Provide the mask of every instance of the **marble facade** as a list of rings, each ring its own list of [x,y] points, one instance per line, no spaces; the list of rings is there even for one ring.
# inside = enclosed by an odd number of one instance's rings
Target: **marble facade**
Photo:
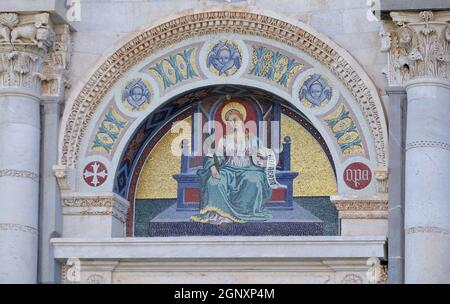
[[[275,7],[267,0],[226,1],[198,0],[153,2],[142,0],[124,2],[87,0],[64,5],[57,0],[33,7],[25,0],[6,1],[0,5],[0,203],[0,283],[152,283],[181,282],[278,283],[450,283],[448,250],[450,246],[449,167],[450,126],[447,117],[450,113],[450,8],[438,3],[412,11],[387,5],[368,7],[366,1],[282,1]],[[121,183],[122,165],[138,136],[141,125],[182,94],[205,86],[238,85],[260,88],[280,97],[305,116],[321,135],[333,161],[336,193],[329,199],[338,211],[339,236],[255,237],[250,236],[137,238],[132,233],[134,193],[130,194],[133,171],[127,173],[126,182]],[[371,276],[374,259],[381,262],[379,276]],[[323,88],[319,95],[310,93],[314,84]],[[224,50],[231,57],[225,62],[219,58]]]

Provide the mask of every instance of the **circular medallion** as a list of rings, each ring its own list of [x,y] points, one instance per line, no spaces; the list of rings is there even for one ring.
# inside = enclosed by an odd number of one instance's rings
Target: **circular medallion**
[[[93,187],[97,187],[102,185],[106,180],[108,176],[108,172],[106,166],[102,163],[98,161],[95,161],[88,163],[85,167],[83,171],[83,176],[84,180],[89,186]]]
[[[323,76],[318,74],[310,75],[308,79],[304,80],[303,84],[300,89],[299,98],[303,105],[308,108],[320,108],[326,106],[330,101],[332,97],[332,89],[329,85],[329,81]]]
[[[350,164],[345,170],[344,169],[343,178],[348,187],[357,190],[361,190],[365,188],[370,184],[372,177],[372,173],[369,167],[363,163],[358,162]]]
[[[213,73],[218,76],[229,76],[233,75],[238,71],[241,66],[242,62],[242,56],[239,47],[235,42],[226,40],[228,41],[220,41],[214,45],[207,55],[207,66],[209,70]]]
[[[127,109],[133,111],[141,111],[146,109],[150,103],[152,95],[150,88],[150,84],[149,84],[144,80],[139,78],[131,81],[125,86],[122,96],[122,102]]]

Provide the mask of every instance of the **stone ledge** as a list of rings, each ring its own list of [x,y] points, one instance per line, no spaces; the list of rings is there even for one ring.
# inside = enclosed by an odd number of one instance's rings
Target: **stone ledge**
[[[406,0],[401,1],[397,0],[380,0],[380,10],[383,12],[397,11],[432,10],[439,10],[450,9],[450,5],[448,0],[412,0],[404,1]]]
[[[69,8],[66,4],[66,0],[37,0],[39,1],[31,0],[15,0],[13,1],[1,1],[0,12],[9,12],[22,13],[26,14],[31,13],[46,12],[50,13],[52,20],[55,24],[69,24],[72,31],[76,29],[73,22],[68,22],[67,17],[67,13]]]
[[[340,236],[332,237],[304,236],[306,237],[187,237],[147,238],[118,238],[100,239],[66,238],[55,238],[51,240],[55,258],[62,260],[73,257],[81,259],[195,259],[218,258],[272,258],[295,259],[346,259],[378,257],[382,260],[386,259],[386,237],[344,237]]]

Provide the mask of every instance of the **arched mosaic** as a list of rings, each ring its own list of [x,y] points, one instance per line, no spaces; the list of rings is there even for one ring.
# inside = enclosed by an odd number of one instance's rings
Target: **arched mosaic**
[[[293,220],[293,225],[281,225],[288,217],[309,216],[305,204],[311,203],[313,207],[322,204],[336,210],[330,202],[330,196],[372,197],[378,194],[375,172],[386,167],[386,126],[380,100],[370,79],[351,57],[331,41],[302,24],[289,24],[274,18],[253,13],[227,11],[195,13],[167,22],[143,32],[111,55],[93,75],[75,99],[68,103],[64,116],[60,147],[60,164],[69,170],[71,195],[113,193],[130,201],[127,220],[129,236],[138,222],[143,219],[144,229],[154,236],[177,235],[183,235],[188,230],[181,228],[189,220],[183,217],[177,227],[166,224],[182,214],[177,211],[201,212],[188,217],[199,225],[208,221],[224,222],[268,221],[267,226],[237,226],[227,234],[258,235],[275,231],[279,236],[302,232],[312,235],[321,235],[326,230],[320,219],[311,217],[307,229],[304,221]],[[251,205],[256,197],[261,209],[250,207],[237,217],[225,205],[201,207],[206,196],[202,174],[202,162],[209,157],[207,153],[198,157],[195,153],[208,139],[221,147],[223,138],[216,131],[237,122],[258,124],[246,131],[246,140],[263,140],[269,154],[260,156],[267,164],[263,173],[253,160],[243,167],[256,166],[238,174],[249,177],[244,181],[258,184],[246,199]],[[136,198],[136,191],[145,184],[140,178],[151,179],[161,189],[171,184],[166,196],[142,195]],[[164,212],[147,209],[137,214],[134,209],[138,200],[170,199]],[[191,128],[185,142],[170,134],[175,126],[184,122]],[[160,178],[145,174],[144,163],[158,160]],[[194,154],[168,157],[170,140],[180,150]],[[201,225],[191,227],[195,234],[221,234],[220,230],[204,230]],[[219,168],[220,160],[215,153],[214,166]],[[226,174],[227,168],[210,174]],[[136,217],[151,212],[155,217]],[[215,211],[220,220],[210,218]],[[202,121],[209,121],[202,128]]]
[[[229,33],[267,38],[281,43],[306,54],[320,63],[342,82],[357,103],[368,124],[372,139],[375,144],[377,165],[381,167],[386,167],[386,125],[380,100],[372,83],[367,75],[349,55],[328,39],[303,24],[290,24],[272,17],[248,12],[220,11],[212,11],[188,15],[163,23],[144,32],[133,39],[110,56],[92,76],[75,99],[70,103],[64,116],[64,127],[60,144],[60,164],[73,166],[78,162],[80,144],[85,135],[89,124],[102,99],[128,70],[149,56],[162,49],[191,37]],[[275,82],[279,86],[288,86],[287,77],[300,66],[291,58],[263,45],[256,45],[251,48],[253,65],[251,72],[252,76]],[[168,54],[152,67],[156,74],[162,72],[171,61],[180,68],[180,74],[173,75],[174,79],[161,78],[165,86],[175,82],[184,82],[198,77],[195,68],[191,70],[189,61],[195,50],[191,48],[179,53]],[[222,47],[222,55],[218,54],[209,62],[218,64],[225,53],[233,63],[233,69],[236,69],[238,49],[232,54]],[[274,72],[272,63],[283,64],[283,71]],[[258,60],[270,55],[272,59],[263,66]],[[267,69],[264,73],[261,69]]]

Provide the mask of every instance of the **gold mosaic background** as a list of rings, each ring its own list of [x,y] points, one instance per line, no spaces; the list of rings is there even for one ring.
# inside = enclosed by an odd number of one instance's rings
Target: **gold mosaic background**
[[[284,115],[282,115],[281,125],[282,131],[282,138],[288,134],[292,139],[291,154],[291,159],[292,171],[299,172],[299,176],[294,180],[294,196],[330,196],[336,194],[336,182],[332,168],[326,156],[318,142],[301,125]],[[156,146],[150,154],[143,167],[137,187],[136,199],[171,199],[176,198],[177,190],[177,185],[172,176],[180,171],[180,157],[170,154],[171,142],[178,134],[167,133]],[[190,118],[184,120],[190,123]]]
[[[158,199],[176,198],[177,194],[177,184],[172,175],[179,173],[181,164],[181,156],[174,156],[171,151],[172,140],[176,138],[179,134],[169,132],[164,135],[156,146],[150,153],[144,165],[140,175],[137,187],[136,199]],[[190,124],[192,119],[187,117],[184,121]]]
[[[309,132],[296,122],[282,113],[281,122],[281,127],[282,139],[286,136],[290,136],[292,141],[291,148],[291,170],[295,172],[299,172],[299,176],[294,181],[294,197],[305,196],[329,196],[337,194],[337,186],[333,170],[326,155],[319,144]]]

